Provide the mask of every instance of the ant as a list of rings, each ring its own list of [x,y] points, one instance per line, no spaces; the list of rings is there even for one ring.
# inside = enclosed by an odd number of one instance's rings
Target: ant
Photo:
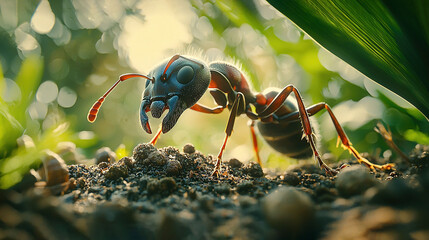
[[[208,65],[203,61],[193,58],[180,55],[175,55],[159,65],[147,75],[133,73],[121,75],[118,81],[93,105],[88,115],[88,120],[94,123],[101,105],[109,93],[121,82],[130,78],[139,77],[147,79],[140,109],[140,119],[142,127],[148,134],[152,133],[148,120],[147,112],[151,112],[153,118],[160,118],[165,109],[169,109],[157,133],[149,143],[155,144],[161,133],[165,133],[172,129],[183,112],[188,108],[202,113],[217,114],[228,108],[230,113],[225,132],[225,138],[219,152],[212,176],[218,176],[222,157],[228,140],[232,133],[236,116],[246,114],[251,120],[250,128],[257,161],[261,166],[255,130],[255,123],[264,140],[274,149],[288,156],[295,158],[306,158],[313,154],[320,167],[329,175],[334,175],[338,174],[338,169],[333,169],[324,163],[316,146],[314,134],[309,117],[326,108],[335,127],[342,145],[346,149],[361,163],[371,169],[388,170],[393,168],[393,164],[376,165],[362,157],[352,145],[328,104],[322,102],[306,108],[297,88],[292,85],[288,85],[282,89],[269,89],[261,94],[252,92],[246,79],[242,72],[232,65],[224,62],[213,62]],[[212,108],[197,103],[208,88],[217,105]],[[292,93],[296,96],[295,101],[287,97]]]

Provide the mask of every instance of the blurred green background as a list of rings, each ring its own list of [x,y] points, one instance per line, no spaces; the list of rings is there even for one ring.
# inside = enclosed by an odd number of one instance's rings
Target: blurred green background
[[[262,0],[237,1],[163,0],[65,0],[61,1],[1,0],[0,8],[0,187],[5,188],[19,181],[21,175],[37,163],[40,151],[46,148],[55,149],[58,142],[70,141],[76,144],[78,152],[86,158],[93,158],[96,150],[104,145],[129,155],[136,144],[148,141],[153,137],[142,131],[139,120],[139,108],[145,80],[131,79],[120,84],[107,98],[95,123],[91,124],[86,119],[89,108],[117,79],[119,75],[130,72],[148,73],[154,65],[176,53],[194,55],[206,61],[221,60],[235,62],[245,72],[255,91],[261,91],[270,87],[280,88],[292,83],[300,90],[307,106],[323,101],[329,104],[357,150],[388,158],[395,155],[373,129],[380,120],[389,126],[396,142],[406,153],[417,143],[429,144],[429,124],[422,114],[405,101],[372,81],[341,60],[319,46],[270,5]],[[157,147],[172,145],[180,148],[187,143],[195,144],[196,149],[206,154],[216,155],[223,141],[228,112],[217,115],[207,115],[189,110],[182,115],[175,127],[158,141]],[[247,120],[244,116],[237,119],[232,137],[229,141],[223,159],[235,157],[242,161],[255,160]],[[336,133],[328,115],[324,112],[314,116],[320,124],[318,137],[322,152],[334,153],[335,158],[351,158],[347,152],[340,148],[336,148]],[[264,166],[279,167],[295,161],[279,155],[259,139]],[[32,137],[36,147],[29,151],[18,145],[16,140],[24,134]],[[203,97],[202,103],[213,106],[213,100],[208,95]],[[160,120],[150,118],[153,130],[160,124]]]

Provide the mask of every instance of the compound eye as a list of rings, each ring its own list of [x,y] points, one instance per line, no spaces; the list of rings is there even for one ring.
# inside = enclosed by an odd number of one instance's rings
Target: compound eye
[[[178,71],[177,76],[177,81],[181,83],[181,84],[185,84],[190,82],[194,77],[194,71],[192,67],[188,66],[184,66]]]

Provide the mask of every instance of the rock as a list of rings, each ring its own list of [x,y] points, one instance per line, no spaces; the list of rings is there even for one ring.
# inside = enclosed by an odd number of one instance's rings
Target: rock
[[[118,161],[120,162],[124,162],[122,163],[130,169],[132,169],[134,166],[134,162],[132,158],[128,157],[123,157],[123,158]]]
[[[416,188],[412,188],[404,179],[399,179],[397,178],[376,186],[370,189],[366,192],[364,196],[368,202],[373,203],[371,204],[388,205],[400,207],[412,203],[417,204],[415,201],[419,199],[419,195],[423,194],[420,189]]]
[[[44,188],[48,192],[52,194],[58,194],[62,193],[66,191],[68,187],[70,175],[67,166],[62,158],[57,154],[49,150],[45,150],[42,159],[42,165],[38,171],[33,173],[36,178],[40,177],[39,181],[35,183],[35,186],[39,188]]]
[[[256,178],[263,177],[264,175],[263,171],[260,165],[254,162],[250,162],[244,167],[243,172],[247,174],[252,177]]]
[[[144,161],[143,159],[143,165],[161,166],[165,165],[167,162],[167,158],[161,153],[157,150],[153,151],[152,151]]]
[[[330,225],[328,231],[324,233],[323,239],[329,240],[344,239],[392,239],[396,240],[403,239],[428,239],[429,235],[427,231],[415,231],[410,232],[410,226],[416,226],[417,224],[415,212],[407,210],[400,210],[385,206],[379,207],[364,207],[356,208],[347,211],[343,211],[339,220]],[[427,221],[426,219],[425,225],[427,225]]]
[[[107,147],[104,147],[97,150],[95,158],[95,164],[98,165],[99,163],[104,162],[112,163],[116,162],[116,155],[111,149]]]
[[[176,190],[176,184],[175,180],[171,177],[164,177],[166,178],[162,178],[159,183],[160,183],[160,191],[166,193],[170,193]]]
[[[175,176],[179,175],[179,174],[182,169],[181,163],[177,160],[171,160],[167,162],[166,168],[166,172],[167,176]]]
[[[183,152],[189,154],[191,154],[195,152],[195,147],[191,144],[190,143],[186,144],[183,148]]]
[[[76,188],[77,182],[75,178],[70,178],[69,181],[69,188],[70,190],[74,190]]]
[[[416,165],[420,167],[421,168],[427,168],[427,167],[429,164],[429,146],[427,145],[425,145],[417,144],[410,154],[410,162],[414,165]]]
[[[137,221],[136,214],[135,210],[129,207],[124,207],[121,201],[118,202],[107,202],[99,204],[95,207],[95,211],[91,215],[87,217],[86,225],[87,233],[88,233],[86,238],[93,239],[125,239],[142,238],[140,237],[136,237],[136,228],[131,226],[135,226],[142,223]],[[150,239],[155,239],[154,235],[150,235],[150,232],[147,231],[139,234],[144,234],[144,236]]]
[[[307,230],[307,226],[313,223],[315,212],[314,204],[308,195],[297,190],[291,187],[279,187],[276,191],[272,192],[263,199],[263,212],[267,221],[271,226],[279,231],[286,238],[296,239]]]
[[[175,239],[180,240],[191,239],[195,237],[195,234],[192,235],[191,226],[183,223],[177,216],[178,215],[165,211],[161,211],[160,216],[161,220],[159,226],[157,230],[156,238],[154,239],[165,240]],[[200,238],[202,238],[202,233]]]
[[[215,186],[214,190],[219,194],[224,195],[228,195],[230,192],[230,187],[231,189],[230,185],[225,183],[226,184],[222,184]]]
[[[244,194],[249,192],[253,190],[254,184],[250,181],[246,180],[244,181],[240,182],[242,183],[237,184],[237,192],[241,194]]]
[[[86,185],[86,179],[83,177],[79,177],[76,181],[76,183],[77,187],[82,188],[84,188]]]
[[[284,180],[287,184],[291,186],[295,186],[299,184],[301,181],[296,172],[286,172],[284,176]]]
[[[197,191],[195,189],[191,188],[189,188],[186,193],[186,197],[192,200],[196,200],[198,196]]]
[[[360,194],[376,184],[377,184],[377,180],[374,177],[369,171],[368,169],[360,165],[354,165],[344,169],[338,174],[335,185],[337,189],[341,196],[348,197]]]
[[[101,162],[96,166],[100,169],[105,169],[109,167],[109,163],[105,162]]]
[[[148,177],[144,176],[145,177],[141,177],[138,182],[138,185],[142,191],[143,190],[146,189],[147,185],[148,185],[149,179]]]
[[[247,196],[239,196],[238,201],[239,201],[239,205],[243,208],[247,208],[253,205],[256,205],[258,201],[253,197]]]
[[[121,177],[125,178],[126,177],[128,176],[128,169],[125,165],[121,164],[113,164],[109,169],[105,175],[107,179],[114,180],[118,179]]]
[[[212,196],[208,195],[202,195],[199,199],[199,205],[201,209],[207,212],[210,212],[214,210],[214,200]]]
[[[148,194],[153,194],[158,193],[160,188],[160,184],[158,180],[150,180],[147,184],[147,188]]]
[[[228,165],[232,168],[241,168],[243,165],[243,163],[237,159],[235,158],[233,158],[229,160]]]
[[[133,158],[137,161],[135,162],[141,163],[148,157],[151,152],[157,151],[157,149],[151,144],[145,143],[143,143],[136,146],[133,151]]]

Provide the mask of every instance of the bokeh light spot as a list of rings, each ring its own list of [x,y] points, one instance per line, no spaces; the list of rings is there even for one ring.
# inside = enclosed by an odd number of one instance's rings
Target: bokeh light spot
[[[20,50],[21,58],[23,58],[27,57],[31,55],[40,55],[41,53],[41,49],[39,44],[35,38],[35,37],[30,34],[31,30],[28,22],[22,24],[16,29],[14,33],[15,37],[15,41],[18,48]]]
[[[73,106],[76,102],[77,98],[76,92],[71,89],[67,87],[62,87],[59,92],[57,101],[60,106],[65,108],[69,108]]]
[[[51,9],[49,2],[46,0],[42,0],[37,7],[31,19],[31,26],[33,30],[40,34],[45,34],[51,31],[55,23],[55,16]]]
[[[39,102],[44,103],[48,103],[53,102],[57,97],[58,93],[58,89],[57,84],[51,81],[46,81],[42,83],[37,91],[36,96],[36,98]]]
[[[47,104],[35,101],[30,105],[28,110],[30,117],[34,120],[40,119],[44,119],[46,117],[48,110]]]

